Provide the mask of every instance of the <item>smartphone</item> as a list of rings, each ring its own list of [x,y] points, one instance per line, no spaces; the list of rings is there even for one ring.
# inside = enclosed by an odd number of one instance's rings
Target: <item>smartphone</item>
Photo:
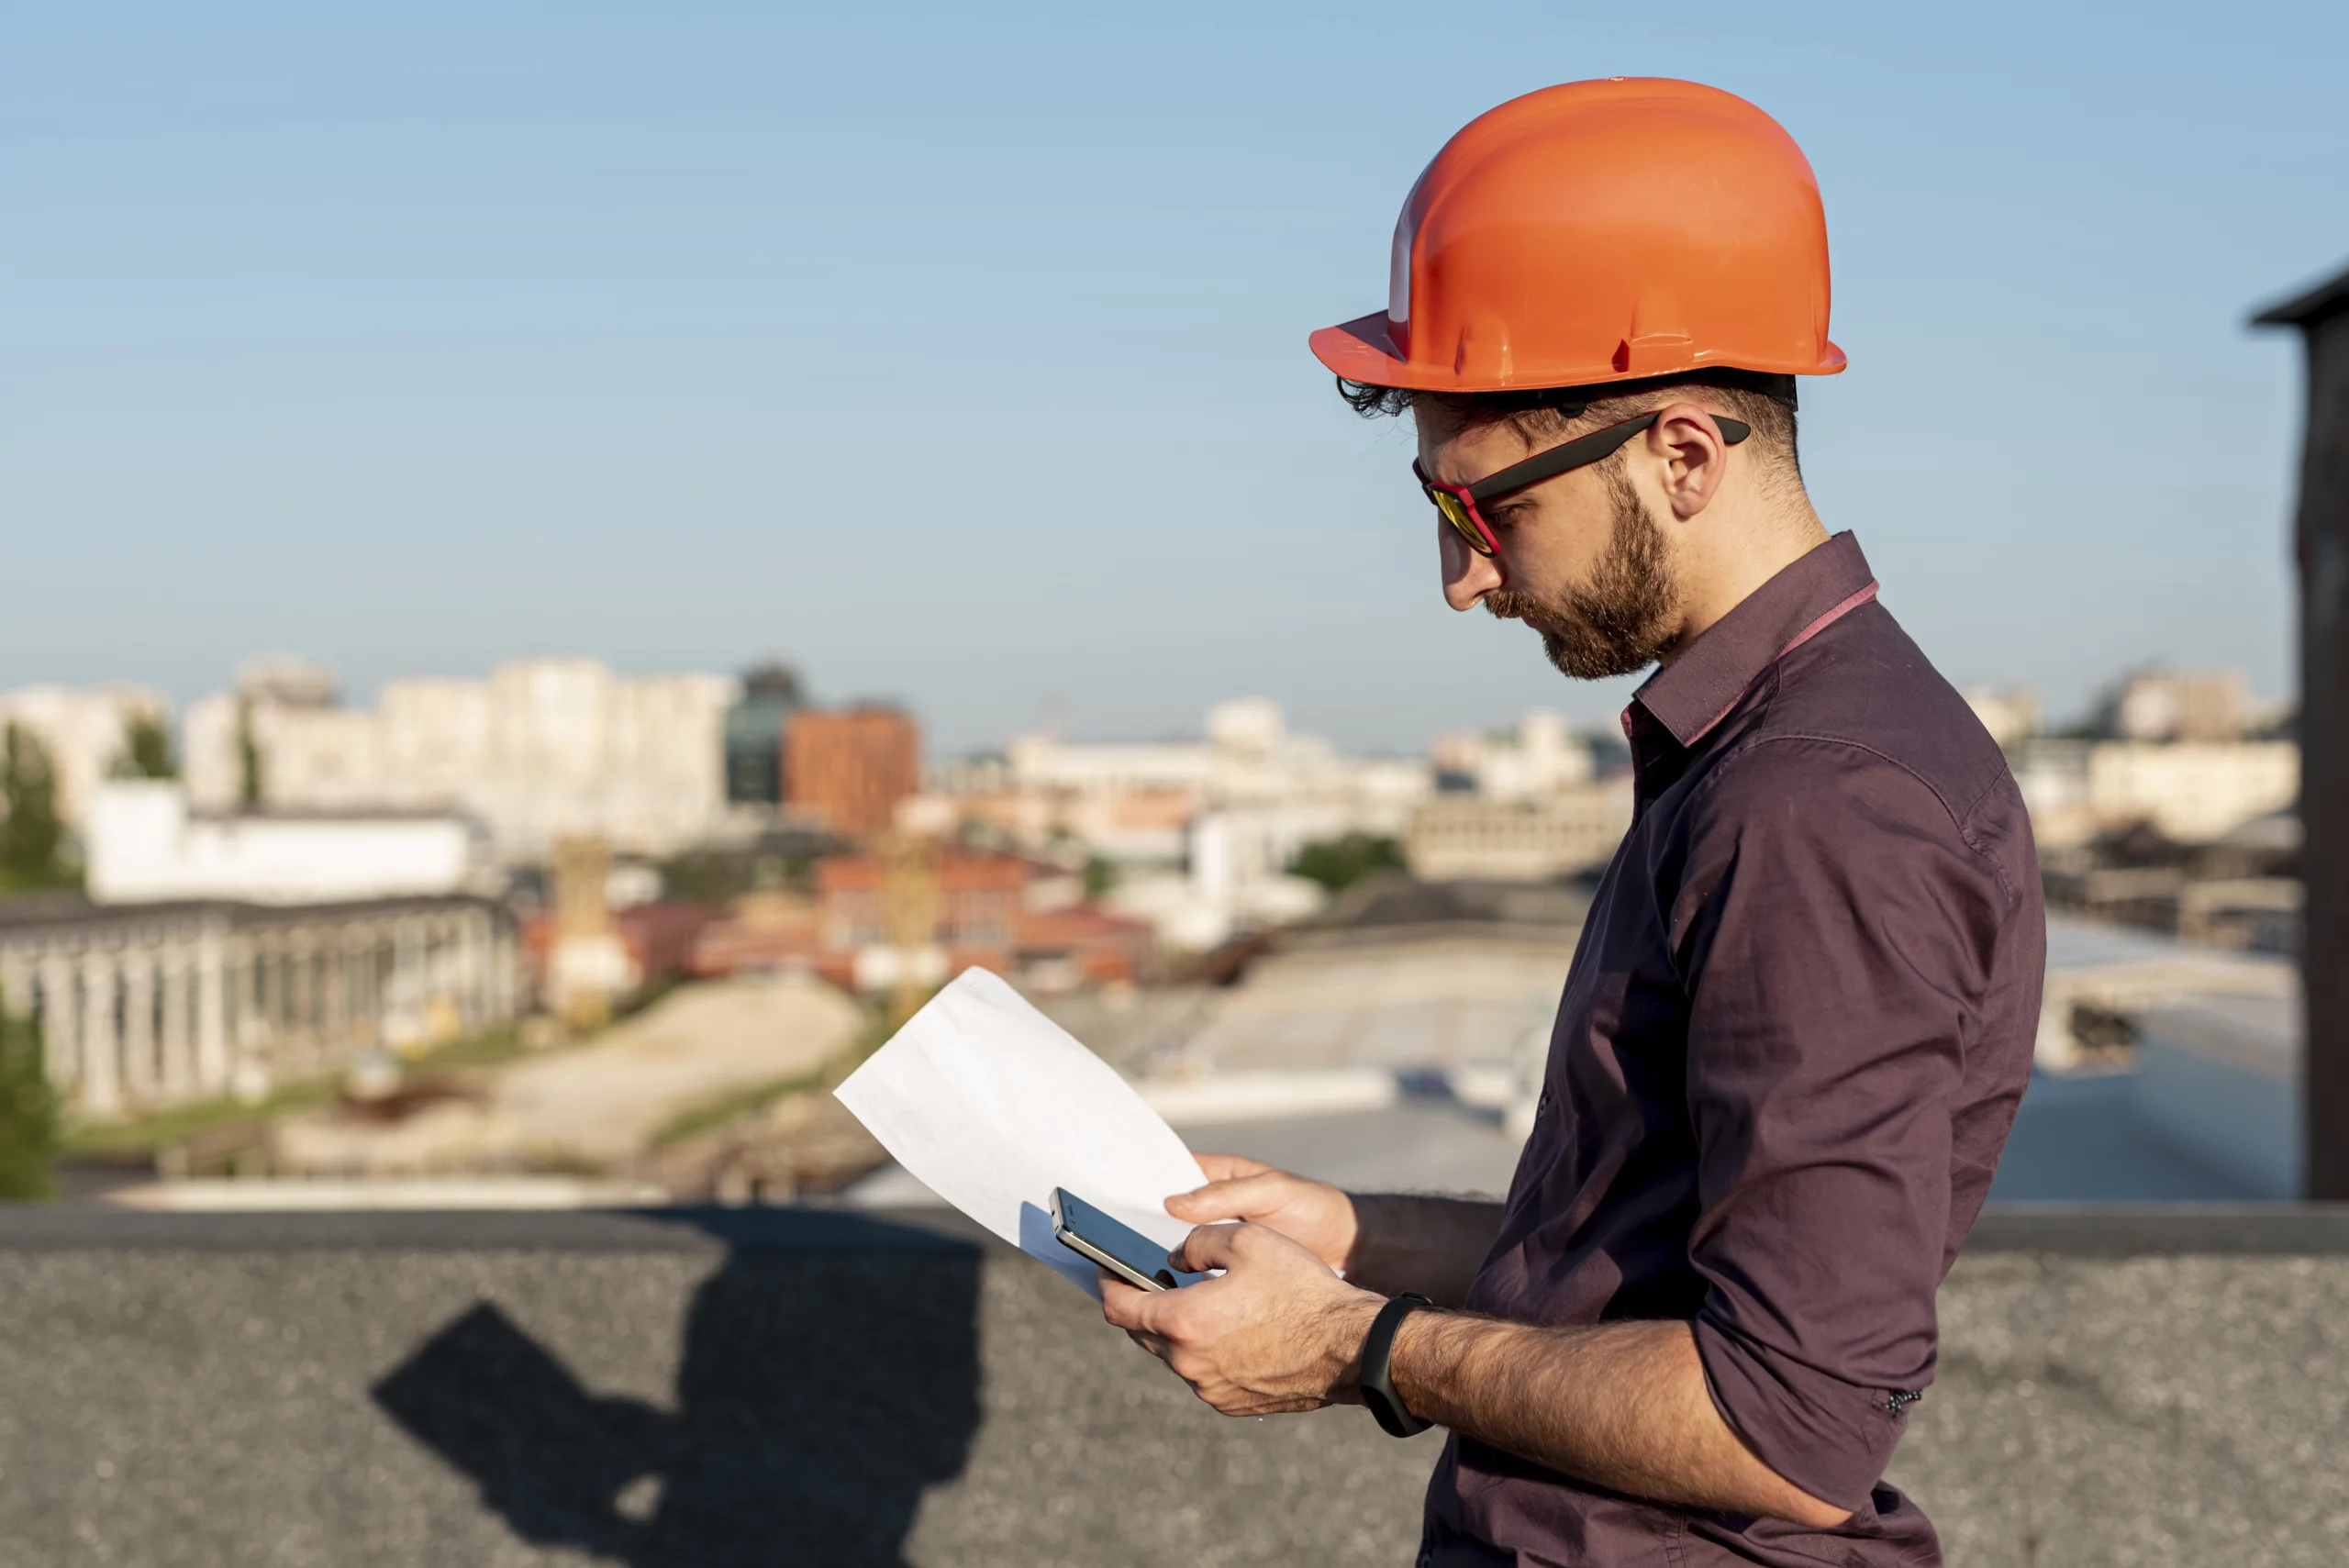
[[[1056,1240],[1140,1289],[1161,1292],[1197,1283],[1208,1275],[1174,1269],[1166,1249],[1063,1189],[1055,1188],[1052,1195],[1052,1216]]]

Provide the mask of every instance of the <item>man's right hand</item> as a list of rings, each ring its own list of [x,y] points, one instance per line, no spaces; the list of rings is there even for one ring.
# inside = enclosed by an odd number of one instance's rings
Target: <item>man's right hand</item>
[[[1196,1225],[1237,1219],[1264,1225],[1307,1247],[1335,1270],[1346,1270],[1359,1236],[1358,1219],[1353,1197],[1334,1185],[1290,1174],[1256,1161],[1238,1156],[1205,1154],[1196,1157],[1209,1180],[1203,1187],[1168,1198],[1164,1206],[1171,1216]]]

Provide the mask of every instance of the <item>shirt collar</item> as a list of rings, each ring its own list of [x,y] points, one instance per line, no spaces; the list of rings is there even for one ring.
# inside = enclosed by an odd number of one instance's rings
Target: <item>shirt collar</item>
[[[1667,729],[1683,748],[1692,746],[1730,713],[1742,696],[1777,660],[1845,614],[1874,598],[1878,586],[1853,535],[1848,531],[1837,534],[1788,564],[1696,639],[1679,656],[1643,683],[1632,699]]]

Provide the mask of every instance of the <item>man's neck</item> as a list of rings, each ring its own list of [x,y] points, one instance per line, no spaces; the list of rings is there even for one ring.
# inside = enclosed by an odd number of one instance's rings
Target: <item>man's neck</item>
[[[1790,564],[1829,539],[1830,535],[1805,496],[1797,495],[1791,505],[1776,506],[1746,519],[1722,518],[1723,527],[1708,528],[1706,536],[1721,547],[1678,564],[1675,574],[1681,588],[1684,622],[1679,635],[1659,662],[1667,666],[1702,634]]]

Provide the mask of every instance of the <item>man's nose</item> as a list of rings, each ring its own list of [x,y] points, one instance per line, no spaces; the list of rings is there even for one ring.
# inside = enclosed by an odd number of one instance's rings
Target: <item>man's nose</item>
[[[1486,595],[1501,587],[1504,580],[1496,559],[1471,550],[1449,524],[1439,518],[1437,524],[1444,599],[1456,611],[1474,609]]]

